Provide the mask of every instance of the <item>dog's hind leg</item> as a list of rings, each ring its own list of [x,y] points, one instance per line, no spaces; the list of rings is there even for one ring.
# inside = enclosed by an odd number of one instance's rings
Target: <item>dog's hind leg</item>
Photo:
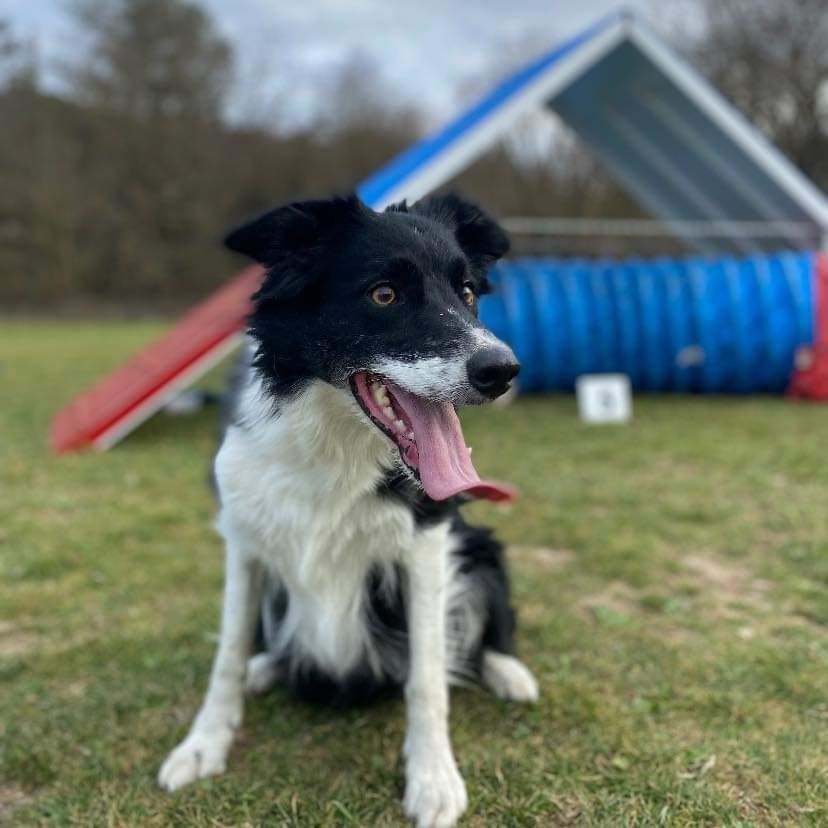
[[[523,702],[536,702],[539,694],[537,681],[527,667],[514,655],[516,618],[511,605],[509,580],[502,546],[489,530],[472,528],[457,520],[455,530],[463,541],[455,553],[461,561],[460,569],[478,592],[485,619],[481,637],[479,656],[480,681],[501,699]]]
[[[280,585],[271,573],[265,572],[263,576],[261,610],[256,628],[253,652],[256,653],[247,662],[245,693],[250,696],[264,695],[278,683],[287,677],[287,669],[283,659],[273,653],[273,647],[278,638],[279,627],[287,611],[287,593]]]
[[[245,685],[245,692],[249,695],[262,695],[266,693],[284,677],[284,671],[276,658],[268,652],[261,652],[249,659],[247,663],[247,669]]]
[[[531,672],[521,661],[514,656],[488,649],[483,651],[481,675],[482,683],[498,697],[508,700],[520,702],[537,702],[539,695],[538,684]]]

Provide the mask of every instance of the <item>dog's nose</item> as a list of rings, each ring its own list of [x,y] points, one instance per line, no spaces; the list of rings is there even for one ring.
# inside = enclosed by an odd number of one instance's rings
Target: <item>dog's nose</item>
[[[500,396],[508,390],[510,381],[518,374],[520,367],[510,350],[501,348],[481,348],[469,360],[467,364],[467,371],[470,382],[480,393],[492,399]]]

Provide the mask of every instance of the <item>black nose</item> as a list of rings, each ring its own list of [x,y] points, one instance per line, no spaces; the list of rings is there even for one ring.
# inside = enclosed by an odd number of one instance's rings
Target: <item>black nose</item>
[[[470,382],[480,393],[492,399],[500,396],[508,390],[510,381],[519,373],[520,366],[516,361],[514,356],[508,349],[490,348],[481,348],[469,360],[467,364],[467,371]]]

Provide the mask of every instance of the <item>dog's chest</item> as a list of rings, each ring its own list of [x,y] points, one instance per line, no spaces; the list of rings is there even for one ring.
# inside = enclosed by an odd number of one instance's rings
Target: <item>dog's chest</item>
[[[287,591],[287,609],[268,645],[275,650],[311,659],[337,675],[342,675],[367,656],[371,662],[371,641],[366,622],[366,586],[373,571],[388,579],[395,576],[393,563],[404,558],[417,533],[413,512],[399,501],[378,494],[379,486],[389,466],[389,441],[374,428],[366,426],[350,398],[323,385],[314,385],[275,418],[249,416],[253,426],[230,428],[215,463],[222,505],[218,528],[230,544],[237,543],[245,554],[264,563],[274,586]]]
[[[240,432],[230,433],[216,463],[223,507],[219,527],[225,538],[241,537],[250,554],[264,563],[275,583],[288,592],[288,614],[280,621],[275,648],[306,656],[338,675],[353,667],[370,649],[365,611],[366,585],[373,570],[390,577],[393,573],[392,564],[402,558],[414,539],[416,529],[412,511],[399,503],[376,493],[384,472],[371,448],[358,438],[344,443],[350,450],[339,457],[322,446],[319,451],[297,450],[291,440],[296,433],[275,433],[264,443]]]
[[[374,487],[369,491],[349,489],[348,484],[331,481],[320,475],[308,475],[303,479],[294,478],[290,487],[280,487],[277,480],[261,505],[262,520],[259,527],[263,544],[263,557],[267,564],[285,576],[295,573],[290,579],[296,587],[319,588],[328,578],[339,579],[344,571],[369,567],[374,563],[398,559],[411,542],[414,530],[411,513],[397,504],[378,495]]]
[[[230,492],[222,495],[225,510],[231,511],[235,520],[242,522],[254,536],[258,547],[257,556],[269,566],[279,570],[294,569],[315,580],[329,567],[340,571],[361,561],[366,563],[399,558],[414,537],[415,525],[411,511],[398,503],[377,493],[384,472],[373,463],[337,465],[324,462],[292,463],[277,455],[269,457],[246,451],[247,455],[234,475]]]

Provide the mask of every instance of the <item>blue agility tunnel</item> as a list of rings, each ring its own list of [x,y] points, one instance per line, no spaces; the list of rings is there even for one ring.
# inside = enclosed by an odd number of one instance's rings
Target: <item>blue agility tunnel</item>
[[[603,260],[526,258],[503,262],[490,275],[496,291],[481,301],[481,319],[499,336],[511,345],[523,365],[519,383],[523,391],[571,390],[580,374],[618,372],[627,374],[635,390],[719,393],[783,392],[791,380],[797,348],[814,343],[815,254],[798,252],[740,257],[639,260]]]

